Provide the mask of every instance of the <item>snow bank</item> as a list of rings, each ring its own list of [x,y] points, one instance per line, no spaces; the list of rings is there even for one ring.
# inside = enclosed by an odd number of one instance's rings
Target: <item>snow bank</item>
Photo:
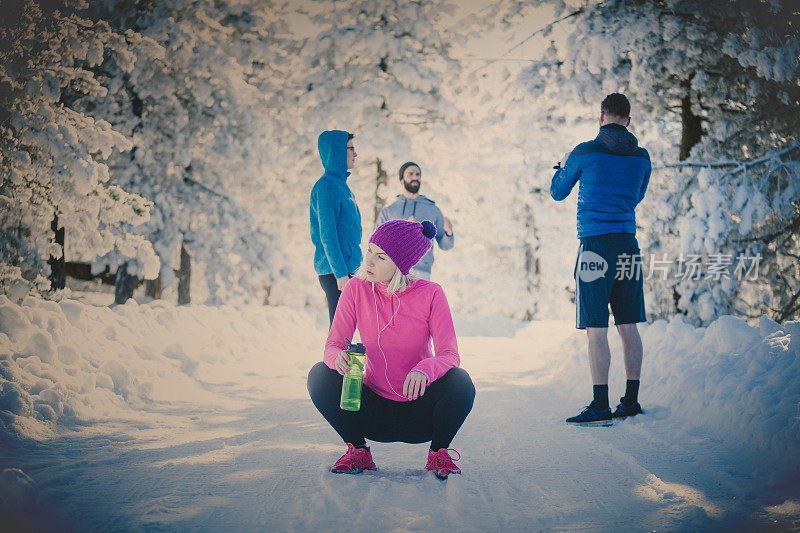
[[[670,321],[658,320],[644,331],[646,382],[654,390],[648,394],[654,403],[669,406],[670,416],[685,420],[684,434],[694,428],[762,455],[764,459],[753,464],[755,472],[772,477],[770,469],[782,464],[780,475],[792,470],[800,472],[800,457],[797,453],[800,434],[800,322],[787,322],[781,325],[765,317],[761,318],[758,329],[748,326],[742,319],[724,315],[705,328],[695,328],[676,318]]]
[[[30,477],[21,470],[14,468],[5,468],[0,471],[0,499],[3,509],[7,509],[21,511],[30,508],[35,504],[36,498],[36,484]]]
[[[800,475],[800,456],[796,453],[800,440],[800,322],[787,322],[782,325],[765,317],[760,318],[759,328],[749,326],[743,319],[724,315],[703,329],[687,323],[680,317],[640,325],[644,349],[644,359],[640,400],[649,416],[630,420],[638,424],[670,424],[676,440],[712,440],[753,459],[753,472],[767,479],[775,479],[793,471]],[[552,344],[554,334],[565,339],[559,347],[546,350],[553,357],[548,361],[520,363],[558,369],[549,373],[549,379],[558,383],[568,401],[590,401],[590,382],[585,332],[557,330],[553,324],[535,322],[517,333],[517,337]],[[612,365],[610,375],[610,399],[613,409],[625,388],[621,341],[613,326],[608,336],[612,354]],[[509,363],[502,371],[510,373],[515,363]]]
[[[44,440],[64,430],[107,420],[127,420],[150,424],[136,408],[153,402],[183,402],[215,408],[242,409],[251,401],[274,397],[291,398],[306,394],[302,379],[313,362],[320,359],[322,340],[309,316],[283,307],[174,307],[157,303],[139,306],[134,300],[114,308],[96,307],[69,300],[58,303],[29,297],[21,306],[0,295],[0,428],[6,436]],[[240,388],[235,405],[220,405],[221,396],[213,392],[218,387]]]

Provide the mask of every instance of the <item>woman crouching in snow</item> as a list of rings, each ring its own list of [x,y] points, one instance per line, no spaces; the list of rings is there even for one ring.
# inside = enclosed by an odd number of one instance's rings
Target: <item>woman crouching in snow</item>
[[[467,372],[458,367],[460,362],[452,317],[443,290],[437,283],[408,277],[409,271],[429,249],[436,232],[433,223],[394,220],[385,223],[376,229],[370,240],[364,262],[342,292],[324,351],[324,361],[316,364],[309,373],[307,386],[313,403],[347,445],[347,452],[330,468],[333,473],[358,473],[364,470],[377,470],[365,439],[381,442],[431,443],[426,467],[442,479],[452,473],[462,473],[449,454],[448,447],[472,408],[475,388]],[[343,377],[348,371],[347,339],[351,339],[355,328],[359,330],[361,341],[366,348],[366,361],[360,411],[346,411],[339,407]],[[431,338],[436,355],[430,349]]]

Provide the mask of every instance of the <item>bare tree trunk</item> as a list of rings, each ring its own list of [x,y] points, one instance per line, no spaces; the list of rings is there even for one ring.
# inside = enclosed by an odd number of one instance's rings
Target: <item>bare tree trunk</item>
[[[385,205],[385,201],[379,195],[380,186],[387,184],[387,172],[383,169],[381,159],[376,159],[376,172],[375,195],[374,216],[373,221],[373,225],[376,223],[381,210]]]
[[[265,284],[264,287],[265,292],[264,297],[263,304],[264,306],[268,306],[270,305],[270,301],[272,286],[268,284]]]
[[[64,289],[66,284],[65,253],[65,227],[59,229],[58,216],[54,214],[54,218],[51,223],[51,228],[55,235],[55,242],[61,246],[62,252],[61,257],[57,259],[51,255],[48,262],[51,268],[50,280],[51,284],[51,290],[57,290]]]
[[[161,274],[159,273],[158,277],[153,280],[146,280],[145,285],[145,295],[154,299],[161,299],[163,290],[162,283]]]
[[[185,247],[185,241],[181,245],[178,290],[178,304],[181,305],[189,304],[191,302],[190,293],[191,263],[191,259],[189,254]]]
[[[119,267],[116,275],[115,288],[115,304],[123,304],[133,296],[133,292],[137,285],[138,279],[134,276],[129,275],[127,271],[127,262]]]
[[[528,307],[525,312],[525,321],[531,321],[536,316],[537,310],[536,298],[534,296],[538,289],[538,281],[540,277],[540,264],[538,254],[538,237],[534,220],[533,212],[530,206],[526,204],[525,209],[526,230],[524,242],[525,254],[526,289],[527,293]]]
[[[703,134],[701,117],[696,115],[692,111],[691,92],[690,81],[685,84],[686,91],[681,103],[681,110],[682,130],[679,159],[682,161],[688,158],[692,149],[701,139]]]
[[[685,92],[681,102],[681,114],[682,128],[679,158],[682,161],[688,159],[692,148],[701,140],[703,134],[701,117],[694,114],[691,107],[691,78],[683,84]],[[675,309],[678,309],[678,303],[680,299],[680,295],[677,290],[673,289],[673,304]]]

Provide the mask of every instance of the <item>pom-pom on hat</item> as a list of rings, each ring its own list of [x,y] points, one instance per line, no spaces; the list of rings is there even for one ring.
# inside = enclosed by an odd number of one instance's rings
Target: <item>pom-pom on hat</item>
[[[377,245],[388,255],[404,275],[408,275],[411,268],[416,265],[423,256],[428,252],[432,245],[432,240],[436,234],[436,227],[431,221],[425,220],[421,222],[415,222],[403,220],[391,220],[380,225],[372,235],[369,242]]]

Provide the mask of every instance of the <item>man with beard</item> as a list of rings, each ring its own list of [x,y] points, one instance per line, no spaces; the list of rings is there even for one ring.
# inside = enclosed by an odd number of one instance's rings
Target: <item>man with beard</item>
[[[421,169],[419,165],[413,162],[406,162],[400,167],[399,178],[403,187],[402,194],[397,195],[397,200],[393,203],[384,207],[381,211],[376,222],[376,227],[388,221],[400,219],[412,221],[430,220],[436,227],[436,241],[442,250],[448,250],[454,247],[454,239],[452,223],[431,200],[419,193],[421,182]],[[411,270],[412,275],[430,281],[431,268],[434,260],[432,247]]]

